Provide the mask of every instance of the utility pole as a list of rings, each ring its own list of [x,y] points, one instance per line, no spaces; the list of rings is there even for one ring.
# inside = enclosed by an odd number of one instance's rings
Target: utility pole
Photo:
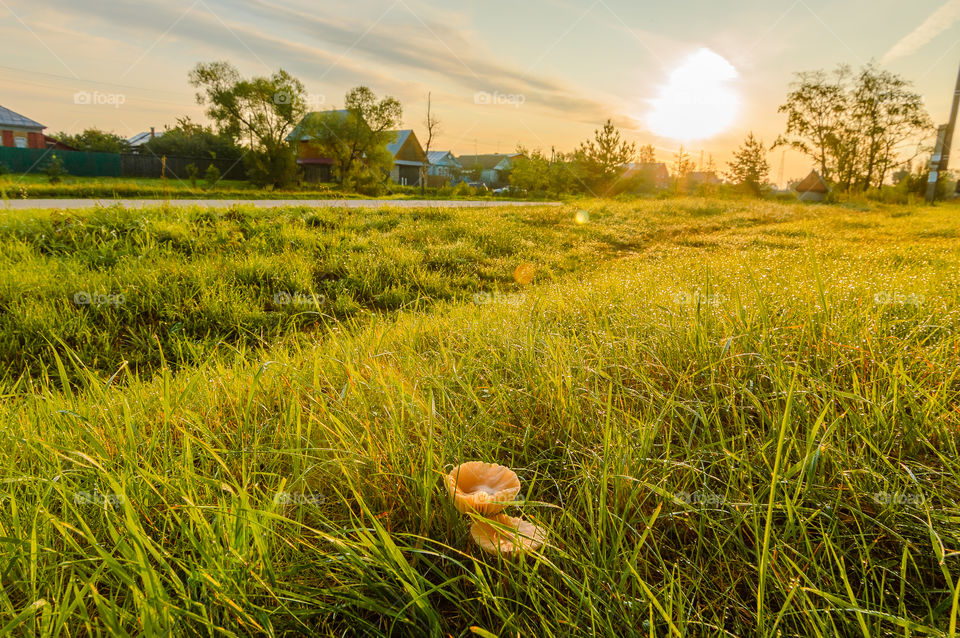
[[[782,152],[778,176],[778,188],[785,188],[784,179],[785,154],[785,150]]]
[[[937,142],[930,164],[931,171],[929,178],[926,198],[929,204],[935,200],[939,176],[948,169],[953,135],[960,107],[960,73],[959,71],[953,100],[949,122],[938,131]]]

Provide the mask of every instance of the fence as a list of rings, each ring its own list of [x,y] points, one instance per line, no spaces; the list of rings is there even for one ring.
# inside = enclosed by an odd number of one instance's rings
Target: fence
[[[161,177],[163,170],[162,158],[153,155],[123,154],[70,151],[47,149],[26,149],[11,147],[0,147],[0,163],[6,166],[12,173],[41,173],[55,157],[60,159],[67,174],[77,176],[112,177]],[[187,179],[187,166],[192,163],[196,166],[201,178],[211,164],[216,166],[223,179],[241,180],[246,177],[243,162],[238,160],[180,157],[166,157],[166,177],[173,179]]]

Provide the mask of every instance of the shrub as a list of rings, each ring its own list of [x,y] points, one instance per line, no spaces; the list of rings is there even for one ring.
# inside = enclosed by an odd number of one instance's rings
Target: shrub
[[[68,173],[64,168],[62,159],[54,155],[49,163],[45,168],[44,171],[48,178],[50,184],[56,184],[62,181],[62,176]]]
[[[192,187],[196,188],[199,175],[199,169],[195,163],[189,163],[185,168],[185,172],[187,179],[191,182]],[[216,167],[211,164],[210,166],[214,168]]]
[[[204,177],[207,187],[211,188],[219,182],[221,177],[221,173],[215,165],[211,163],[206,169]]]

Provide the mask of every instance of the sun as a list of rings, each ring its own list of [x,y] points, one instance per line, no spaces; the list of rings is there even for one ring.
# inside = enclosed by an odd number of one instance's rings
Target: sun
[[[647,117],[648,126],[656,135],[684,142],[711,138],[723,132],[732,125],[739,111],[739,97],[730,84],[739,75],[733,65],[720,55],[706,48],[702,48],[689,56],[670,75],[668,83],[661,88],[659,96],[651,101],[651,109]]]

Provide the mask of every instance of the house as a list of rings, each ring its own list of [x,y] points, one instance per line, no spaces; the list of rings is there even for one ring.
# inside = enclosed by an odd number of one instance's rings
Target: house
[[[430,151],[428,154],[428,174],[432,176],[440,176],[450,178],[455,177],[457,173],[464,168],[456,158],[451,151]]]
[[[829,187],[817,171],[813,170],[809,175],[796,185],[794,189],[798,194],[798,198],[802,201],[806,201],[823,202],[829,192]]]
[[[691,171],[686,174],[685,178],[687,187],[695,187],[703,185],[714,186],[721,184],[722,180],[712,171]]]
[[[464,155],[457,158],[464,171],[480,175],[471,176],[471,180],[477,177],[487,186],[498,186],[506,184],[513,160],[522,155],[518,153],[498,154]]]
[[[413,130],[403,130],[393,131],[393,141],[387,144],[387,148],[394,158],[394,166],[390,175],[391,180],[397,184],[419,186],[421,169],[428,165],[428,159]]]
[[[35,121],[4,107],[0,106],[0,146],[7,147],[38,149],[45,149],[46,145],[43,133],[45,126]]]
[[[127,140],[131,148],[137,148],[145,144],[155,138],[163,135],[163,133],[158,133],[155,131],[155,127],[150,127],[149,132],[142,132],[132,137]]]
[[[643,163],[629,163],[625,166],[626,170],[623,176],[623,180],[631,182],[636,182],[638,188],[660,189],[660,190],[668,188],[670,184],[670,176],[666,164],[662,162],[647,162]]]
[[[312,137],[310,131],[319,124],[321,117],[335,117],[346,118],[349,111],[344,109],[319,112],[311,112],[306,115],[285,138],[287,142],[294,144],[297,164],[302,168],[304,181],[311,182],[331,182],[334,159],[322,156],[316,147],[311,143]]]

